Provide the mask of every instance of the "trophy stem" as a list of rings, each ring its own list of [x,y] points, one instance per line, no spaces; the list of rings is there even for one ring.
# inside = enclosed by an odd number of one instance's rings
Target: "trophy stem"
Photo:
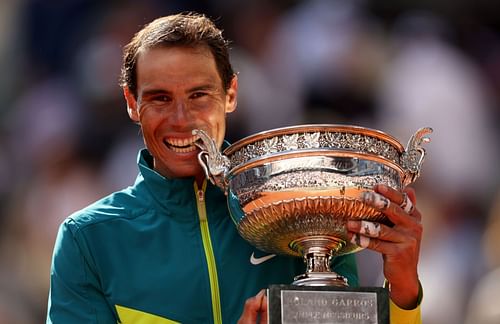
[[[302,286],[337,286],[344,287],[348,286],[346,278],[336,273],[330,269],[330,262],[334,254],[346,244],[345,241],[335,237],[325,236],[309,236],[293,241],[289,246],[303,255],[306,266],[306,273],[296,276],[294,279],[293,285]]]

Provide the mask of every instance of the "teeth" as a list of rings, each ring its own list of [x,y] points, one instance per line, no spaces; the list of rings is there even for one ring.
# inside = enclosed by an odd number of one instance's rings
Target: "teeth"
[[[190,136],[192,137],[184,138],[166,138],[165,140],[168,144],[179,147],[183,147],[191,145],[200,138],[197,136]]]
[[[165,141],[171,150],[181,153],[185,153],[196,150],[196,146],[194,144],[198,139],[199,141],[199,136],[194,135],[186,138],[166,138]]]
[[[186,148],[181,148],[173,147],[174,146],[170,147],[171,150],[178,153],[185,153],[190,152],[196,150],[196,147],[194,146],[189,146]]]

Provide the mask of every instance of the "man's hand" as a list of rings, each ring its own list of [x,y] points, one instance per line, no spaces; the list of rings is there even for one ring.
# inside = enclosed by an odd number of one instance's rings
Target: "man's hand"
[[[237,324],[254,324],[256,323],[263,324],[267,323],[267,298],[265,294],[265,290],[261,290],[257,295],[248,299],[245,303],[243,312]]]
[[[361,198],[368,204],[385,214],[394,225],[390,226],[372,222],[350,220],[347,226],[351,241],[361,246],[381,253],[383,258],[383,269],[385,277],[389,283],[390,296],[392,301],[402,309],[414,309],[417,305],[419,283],[417,269],[422,235],[421,214],[415,207],[416,203],[415,191],[411,188],[406,188],[403,192],[399,192],[385,185],[378,184],[374,188],[374,192],[365,192]]]

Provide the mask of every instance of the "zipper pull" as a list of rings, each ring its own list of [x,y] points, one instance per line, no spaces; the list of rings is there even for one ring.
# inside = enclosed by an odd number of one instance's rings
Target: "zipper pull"
[[[205,194],[203,190],[198,190],[197,193],[197,197],[200,202],[203,202],[205,198]]]

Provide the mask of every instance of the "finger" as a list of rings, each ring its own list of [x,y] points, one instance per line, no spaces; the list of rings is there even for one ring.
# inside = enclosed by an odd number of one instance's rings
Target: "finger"
[[[374,191],[379,193],[383,195],[392,201],[401,206],[404,211],[409,214],[413,214],[412,213],[416,204],[416,197],[415,190],[410,187],[405,188],[403,192],[398,191],[386,185],[382,184],[378,184],[374,186]]]
[[[416,194],[415,190],[411,187],[406,187],[404,191],[407,195],[410,200],[413,204],[414,208],[415,207],[411,214],[411,216],[415,217],[415,218],[420,224],[422,218],[421,214],[416,207],[417,200],[416,199]]]
[[[265,294],[265,290],[261,290],[257,295],[246,300],[244,307],[243,312],[239,320],[238,319],[238,324],[255,324],[260,314],[265,311],[265,315],[267,320],[267,303],[264,311],[263,306],[263,301]]]
[[[347,222],[347,228],[349,231],[351,236],[349,238],[352,243],[359,245],[363,244],[364,245],[368,243],[368,240],[363,239],[362,237],[373,238],[377,238],[380,240],[394,242],[403,242],[405,238],[405,234],[385,225],[373,222],[362,220],[364,221],[360,221],[351,220]],[[353,242],[352,236],[359,233],[360,237],[356,237]]]
[[[414,205],[416,205],[417,201],[416,200],[416,193],[413,187],[407,187],[403,190],[408,194],[408,196]]]
[[[379,237],[381,230],[381,228],[380,223],[367,221],[363,220],[360,224],[359,233],[369,237]]]
[[[363,202],[384,213],[393,224],[398,225],[402,224],[407,225],[411,225],[419,222],[419,219],[415,217],[410,217],[400,206],[393,203],[387,198],[376,192],[372,191],[366,191],[361,194],[360,198]],[[417,217],[420,217],[419,212]],[[402,196],[401,193],[398,195]]]
[[[366,248],[369,246],[371,238],[360,234],[358,233],[352,233],[352,235],[350,241],[351,243],[356,245],[362,248]]]
[[[411,215],[409,216],[413,216],[412,217],[415,221],[416,222],[420,224],[421,222],[421,218],[422,218],[421,214],[417,208],[415,207],[413,210]]]
[[[402,192],[401,192],[390,187],[384,184],[378,184],[374,186],[373,190],[376,192],[381,194],[390,200],[394,202],[399,205],[403,202],[403,197]]]
[[[384,196],[372,191],[366,191],[362,192],[360,197],[362,201],[375,208],[381,211],[385,211],[385,210],[389,209],[390,205],[391,204],[389,199]]]
[[[268,322],[268,312],[267,297],[264,292],[261,304],[260,317],[260,323],[258,324],[267,324]]]
[[[410,215],[412,214],[414,210],[414,206],[407,193],[408,192],[403,192],[402,195],[402,201],[399,205],[403,210],[406,213]]]
[[[394,242],[385,241],[377,238],[372,238],[362,235],[358,233],[350,233],[351,235],[350,242],[362,248],[366,248],[378,252],[385,254],[390,251],[394,250]]]

